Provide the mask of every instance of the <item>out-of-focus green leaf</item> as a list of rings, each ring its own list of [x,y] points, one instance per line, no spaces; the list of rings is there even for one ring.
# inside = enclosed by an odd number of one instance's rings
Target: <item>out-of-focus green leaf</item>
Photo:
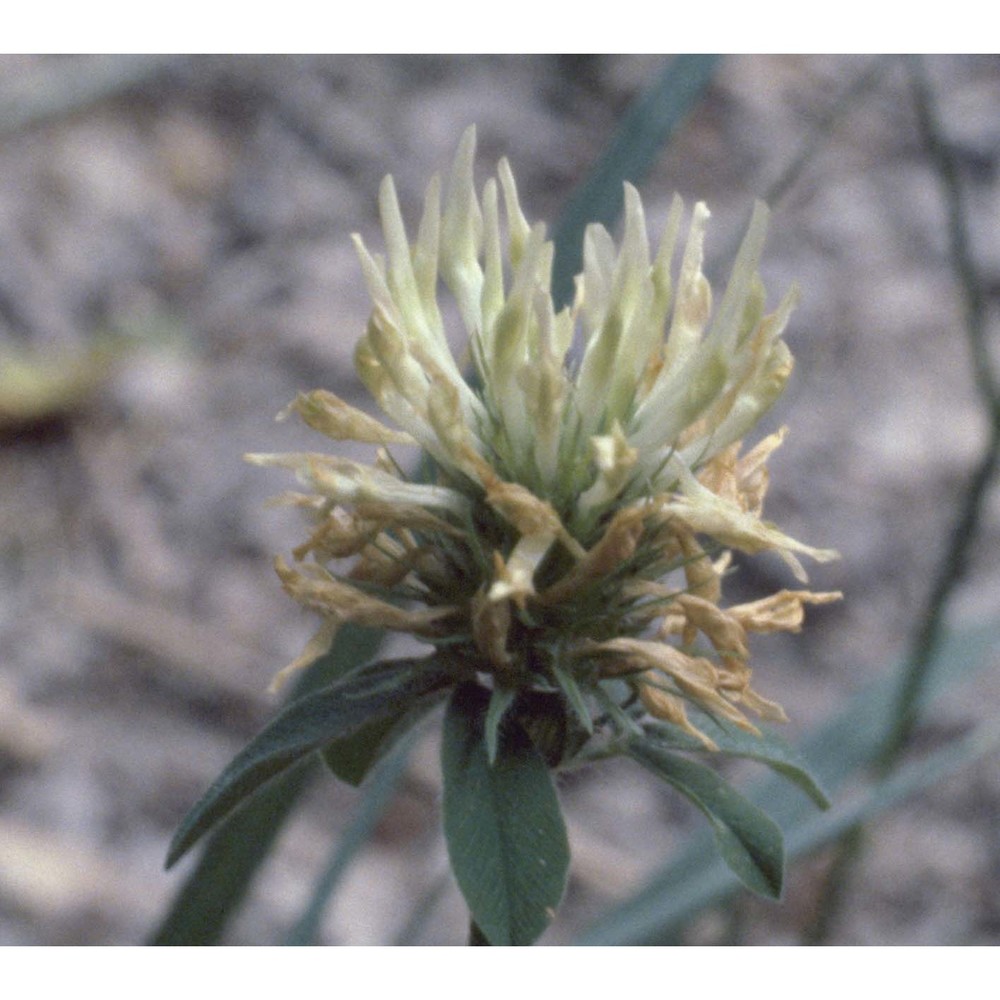
[[[335,738],[348,735],[366,724],[396,712],[414,700],[448,683],[452,675],[438,667],[433,657],[386,662],[350,676],[326,689],[307,695],[291,704],[239,753],[180,824],[168,852],[167,867],[171,866],[209,829],[264,783]]]
[[[595,945],[664,944],[674,941],[687,923],[705,907],[723,900],[739,888],[738,882],[716,856],[710,837],[696,838],[664,868],[657,871],[640,891],[611,909],[581,935],[578,943]],[[853,777],[863,774],[876,758],[885,742],[901,668],[851,698],[843,711],[803,741],[802,753],[811,772],[832,795]],[[785,832],[786,856],[790,859],[815,848],[851,826],[853,813],[836,807],[823,816],[783,781],[771,778],[750,789],[746,796],[763,807]],[[994,623],[946,635],[925,691],[924,706],[958,680],[967,678],[994,657],[1000,640],[1000,624]],[[928,786],[939,765],[929,763],[912,767],[922,769],[924,785],[916,786],[911,767],[902,772],[912,777],[890,777],[891,804],[899,802],[900,787],[914,792]],[[876,815],[881,787],[868,798],[869,815]],[[955,767],[964,757],[951,758],[947,749],[941,759]],[[823,829],[833,831],[823,840],[814,832]]]
[[[367,842],[383,814],[404,775],[414,741],[412,728],[372,770],[364,786],[364,793],[349,824],[335,844],[326,868],[317,883],[307,906],[286,940],[287,945],[309,945],[315,943],[320,923],[333,895],[349,865]]]
[[[703,764],[683,758],[644,738],[634,738],[628,742],[628,753],[650,771],[669,783],[694,803],[710,821],[721,857],[743,884],[756,893],[772,899],[780,898],[784,871],[784,855],[781,830],[764,812],[742,797],[717,772]]]
[[[715,55],[676,55],[670,59],[652,86],[635,101],[623,117],[616,133],[584,181],[574,192],[563,209],[554,233],[553,296],[558,308],[572,300],[574,276],[581,270],[584,231],[589,223],[598,222],[610,228],[618,217],[623,203],[623,181],[638,183],[653,165],[664,145],[692,109],[710,82],[722,56]]]
[[[97,339],[88,349],[45,353],[11,349],[0,344],[0,434],[16,432],[69,414],[98,394],[115,371],[116,363],[129,349],[127,341],[106,337]]]
[[[475,922],[492,945],[531,945],[550,922],[565,888],[569,859],[569,848],[564,823],[548,766],[519,725],[512,720],[501,730],[496,761],[491,767],[483,736],[490,693],[471,683],[455,690],[445,717],[442,750],[444,828],[453,871]]]

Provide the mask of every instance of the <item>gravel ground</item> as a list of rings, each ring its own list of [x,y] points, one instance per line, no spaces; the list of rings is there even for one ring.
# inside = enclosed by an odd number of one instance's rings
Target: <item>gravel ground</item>
[[[296,450],[312,444],[309,432],[272,417],[300,389],[322,386],[359,401],[349,357],[369,308],[348,234],[357,230],[377,246],[375,197],[382,174],[393,172],[405,210],[415,213],[428,176],[446,166],[464,126],[479,124],[481,178],[502,154],[512,161],[529,217],[553,219],[636,95],[659,72],[660,57],[345,57],[7,58],[0,60],[0,357],[27,350],[53,364],[54,398],[38,414],[0,422],[0,944],[126,944],[143,942],[187,870],[161,871],[170,831],[211,779],[275,708],[264,691],[273,670],[297,654],[314,625],[280,591],[269,562],[298,542],[297,519],[262,505],[285,481],[241,462],[244,451]],[[762,196],[805,148],[811,155],[775,208],[763,275],[773,298],[796,279],[804,291],[789,340],[798,362],[791,389],[766,424],[793,428],[774,464],[768,515],[794,536],[841,549],[842,562],[812,572],[814,589],[843,589],[846,601],[817,611],[803,636],[757,646],[757,689],[787,706],[793,740],[903,653],[988,429],[975,389],[949,257],[943,194],[920,137],[904,66],[891,60],[824,126],[873,61],[868,57],[738,57],[726,59],[707,95],[641,187],[654,230],[674,191],[712,206],[708,256],[724,260],[755,196]],[[1000,769],[994,754],[876,823],[828,940],[840,944],[1000,943]],[[389,942],[418,898],[444,885],[422,944],[461,941],[464,912],[447,870],[439,823],[436,747],[421,745],[400,794],[347,879],[322,929],[329,944]],[[697,823],[675,799],[629,767],[606,766],[577,777],[563,788],[575,861],[566,907],[543,941],[562,944],[602,908],[636,888]],[[927,68],[967,190],[974,253],[988,291],[994,341],[1000,280],[1000,58],[935,57]],[[296,916],[358,794],[327,781],[314,789],[228,937],[234,944],[278,941]],[[750,904],[742,917],[748,943],[792,943],[812,917],[827,858],[795,866],[784,906]],[[997,617],[1000,500],[995,493],[949,616],[957,623]],[[996,658],[934,714],[922,751],[988,718],[1000,695]],[[757,559],[741,575],[752,594],[787,582],[779,566]],[[712,913],[691,930],[692,941],[720,941],[728,922]]]

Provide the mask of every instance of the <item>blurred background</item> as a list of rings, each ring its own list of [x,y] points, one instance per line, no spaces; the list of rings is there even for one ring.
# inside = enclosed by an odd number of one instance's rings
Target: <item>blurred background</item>
[[[191,866],[161,870],[173,827],[235,752],[277,708],[265,691],[272,672],[298,654],[315,625],[281,592],[270,562],[302,538],[294,512],[264,508],[286,477],[243,464],[243,452],[323,448],[306,429],[272,419],[299,389],[325,387],[366,408],[349,361],[369,308],[349,234],[380,248],[375,201],[380,178],[391,171],[412,225],[430,174],[447,168],[463,128],[478,124],[480,182],[503,154],[511,160],[528,218],[553,220],[606,147],[627,108],[663,71],[663,56],[7,57],[0,58],[0,944],[138,944],[149,938]],[[841,550],[842,562],[811,571],[813,590],[843,589],[843,604],[814,610],[801,637],[761,638],[754,647],[755,688],[786,705],[793,743],[907,653],[991,428],[976,382],[949,245],[946,193],[917,121],[910,77],[899,58],[730,56],[718,63],[710,84],[639,186],[655,233],[674,192],[709,203],[708,278],[720,283],[754,197],[768,197],[775,212],[762,270],[772,306],[793,280],[803,289],[788,339],[798,364],[789,390],[760,433],[790,423],[790,438],[774,459],[767,516],[796,538]],[[874,822],[822,939],[839,944],[1000,944],[1000,765],[993,753]],[[419,744],[397,794],[341,881],[317,933],[322,943],[454,943],[464,939],[464,907],[447,874],[433,736]],[[612,904],[628,898],[704,821],[635,767],[607,764],[562,782],[574,860],[566,904],[542,943],[568,943]],[[930,57],[926,79],[958,170],[993,343],[1000,268],[1000,57]],[[231,943],[279,942],[306,905],[312,885],[361,797],[332,779],[314,783],[226,936]],[[735,902],[702,914],[683,938],[700,944],[729,940],[737,911],[741,942],[794,944],[814,922],[835,853],[827,850],[791,866],[785,903]],[[1000,607],[1000,496],[987,494],[969,563],[946,608],[955,625],[996,620]],[[993,715],[1000,693],[993,653],[934,706],[915,748],[932,749]],[[732,595],[749,599],[792,583],[777,560],[745,562]]]

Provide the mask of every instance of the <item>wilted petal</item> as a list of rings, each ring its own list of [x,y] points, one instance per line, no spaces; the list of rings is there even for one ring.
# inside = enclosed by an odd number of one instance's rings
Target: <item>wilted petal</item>
[[[734,606],[728,609],[728,613],[738,620],[746,630],[761,633],[780,632],[800,632],[804,619],[804,604],[819,605],[831,603],[842,599],[842,592],[819,592],[783,590],[777,593],[756,601]]]
[[[268,694],[278,694],[291,677],[308,667],[331,649],[334,640],[340,625],[340,621],[333,617],[327,617],[320,628],[308,642],[300,655],[276,673],[269,684]]]
[[[510,669],[513,658],[506,648],[511,620],[510,602],[506,600],[494,600],[482,589],[472,601],[472,624],[474,641],[478,650],[497,671],[501,676]]]
[[[622,637],[596,644],[593,649],[600,654],[614,654],[635,665],[659,671],[673,681],[680,693],[693,701],[709,713],[722,716],[741,728],[757,733],[756,729],[735,706],[722,695],[718,689],[719,675],[713,664],[705,658],[691,656],[666,643]]]
[[[656,677],[651,672],[649,676],[654,679],[647,683],[641,683],[639,687],[639,696],[646,709],[655,717],[678,726],[701,741],[707,750],[718,751],[718,746],[714,741],[690,722],[681,698],[664,690],[654,682]]]
[[[682,494],[664,504],[664,512],[676,517],[693,531],[710,536],[723,544],[752,554],[769,550],[777,552],[790,567],[797,579],[806,580],[806,573],[793,553],[806,555],[822,563],[838,558],[836,550],[818,549],[804,544],[786,535],[772,525],[720,498],[700,484],[693,476],[688,475],[681,482]]]
[[[350,557],[359,554],[377,533],[377,528],[339,508],[334,508],[311,534],[307,541],[293,550],[294,557],[300,561],[311,553],[315,553],[323,559],[337,559]]]
[[[279,556],[275,561],[275,569],[287,593],[298,602],[314,609],[339,622],[353,622],[367,627],[409,632],[419,635],[432,635],[435,631],[434,624],[454,613],[455,609],[446,607],[406,610],[374,597],[355,587],[336,579],[320,567],[313,564],[306,564],[299,570],[292,569]]]
[[[744,628],[736,617],[729,611],[721,609],[718,605],[702,597],[692,594],[679,594],[676,601],[691,625],[706,636],[718,653],[745,659],[749,654]]]
[[[305,393],[299,393],[295,400],[278,415],[280,420],[295,411],[308,426],[335,440],[352,440],[364,443],[381,444],[418,444],[409,433],[395,431],[344,401],[332,393],[325,390],[315,390]]]
[[[542,603],[553,605],[569,600],[573,595],[605,578],[632,558],[644,530],[644,522],[649,513],[642,507],[632,507],[621,510],[616,513],[599,541],[578,560],[568,573],[540,594],[539,598]]]

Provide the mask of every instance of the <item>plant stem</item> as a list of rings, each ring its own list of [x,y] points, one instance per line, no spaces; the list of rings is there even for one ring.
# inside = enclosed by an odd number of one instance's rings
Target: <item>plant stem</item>
[[[911,56],[907,61],[918,119],[928,153],[939,178],[946,203],[952,266],[963,300],[965,323],[976,386],[989,419],[989,439],[962,500],[960,512],[953,527],[947,552],[941,561],[910,650],[909,665],[901,683],[893,726],[889,733],[879,762],[882,773],[892,766],[908,742],[917,721],[920,703],[928,674],[939,644],[947,602],[966,569],[969,555],[978,531],[984,502],[1000,461],[1000,383],[992,369],[987,343],[985,295],[970,248],[964,199],[955,158],[943,135],[921,59]]]
[[[951,264],[964,306],[964,329],[969,345],[976,388],[989,421],[989,438],[965,490],[950,535],[948,546],[938,565],[932,585],[913,636],[883,745],[874,765],[877,775],[883,778],[892,770],[908,745],[917,724],[923,696],[943,635],[947,606],[958,583],[962,580],[978,533],[985,501],[1000,466],[1000,381],[992,365],[987,343],[985,292],[970,247],[964,199],[956,159],[943,134],[922,60],[916,56],[906,58],[917,117],[927,153],[940,183],[947,211]],[[864,849],[861,825],[846,832],[838,844],[813,925],[805,932],[806,943],[819,944],[826,940],[845,899],[848,880]]]

